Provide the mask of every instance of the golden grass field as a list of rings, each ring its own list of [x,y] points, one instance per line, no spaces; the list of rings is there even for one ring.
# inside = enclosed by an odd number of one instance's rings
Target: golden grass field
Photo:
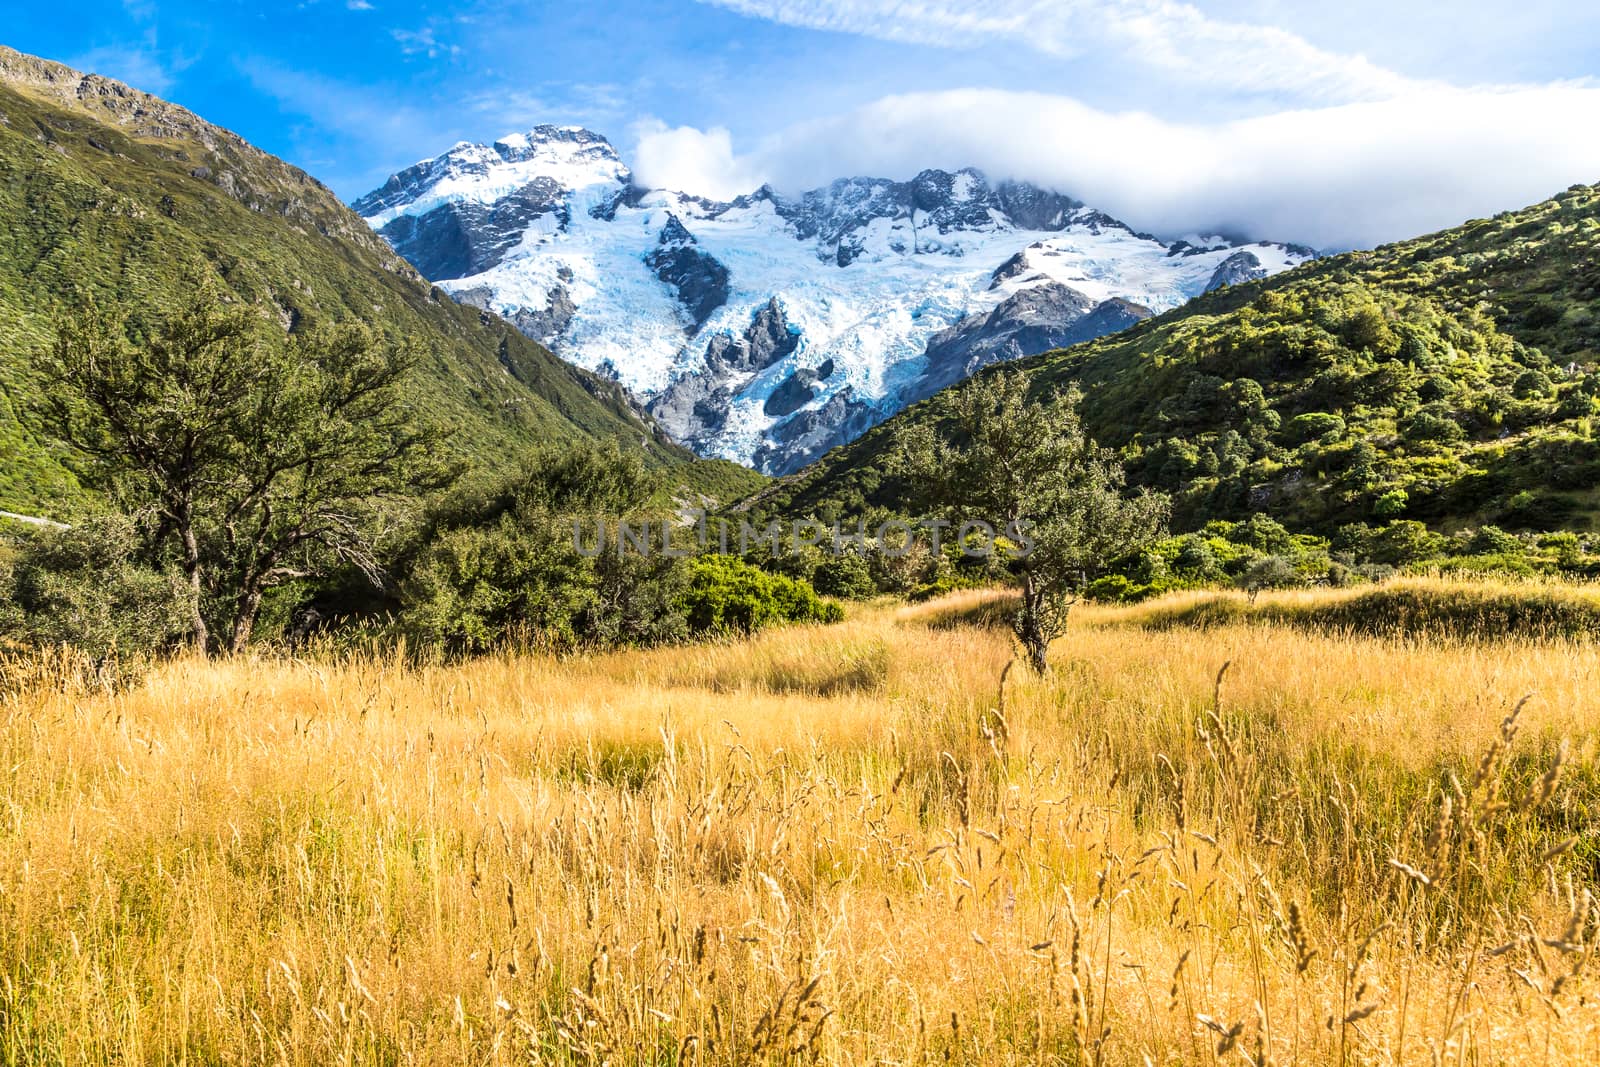
[[[1145,629],[1149,608],[1079,608],[1044,680],[1012,669],[1006,632],[978,624],[997,594],[971,593],[924,606],[865,605],[839,626],[773,631],[753,640],[562,660],[521,655],[427,668],[384,657],[171,662],[116,692],[14,683],[0,699],[0,1056],[4,1064],[515,1064],[538,1063],[1589,1064],[1600,1062],[1600,1006],[1595,976],[1600,649],[1561,641],[1382,639],[1247,622]]]

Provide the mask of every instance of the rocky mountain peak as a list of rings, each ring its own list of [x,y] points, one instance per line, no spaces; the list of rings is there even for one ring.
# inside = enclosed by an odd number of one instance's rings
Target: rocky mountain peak
[[[540,125],[527,132],[508,135],[489,145],[462,141],[439,156],[424,160],[390,177],[384,185],[353,203],[358,215],[385,224],[402,214],[419,215],[445,203],[472,203],[489,206],[534,182],[566,193],[598,185],[625,186],[631,182],[631,172],[607,138],[583,127]]]
[[[1187,241],[1162,241],[1061,193],[1021,180],[993,180],[976,168],[924,170],[907,180],[855,175],[797,194],[766,186],[727,202],[636,183],[608,140],[582,128],[544,126],[485,145],[463,144],[400,174],[357,206],[404,256],[460,298],[503,315],[574,362],[616,378],[634,390],[673,437],[700,452],[754,463],[771,473],[787,473],[906,405],[987,365],[1098,337],[1198,295],[1210,284],[1229,284],[1292,266],[1308,256],[1282,245],[1252,244],[1194,235]]]

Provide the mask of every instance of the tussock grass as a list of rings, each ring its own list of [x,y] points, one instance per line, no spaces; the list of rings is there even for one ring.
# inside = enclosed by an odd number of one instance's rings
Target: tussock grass
[[[866,606],[843,625],[772,632],[750,641],[569,659],[513,655],[443,668],[374,657],[169,664],[118,688],[44,675],[0,699],[0,1058],[9,1063],[1213,1063],[1591,1063],[1600,1059],[1593,968],[1600,651],[1551,637],[1443,641],[1226,621],[1204,628],[1129,626],[1134,609],[1082,607],[1045,680],[1010,671],[1007,635],[982,621],[993,594],[966,593],[918,607]]]
[[[1320,630],[1395,636],[1453,637],[1480,640],[1506,637],[1587,640],[1600,639],[1600,589],[1543,582],[1466,582],[1432,578],[1416,578],[1345,590],[1303,590],[1261,594],[1258,599],[1236,592],[1198,591],[1168,597],[1127,611],[1126,618],[1147,626],[1209,627],[1250,621]]]

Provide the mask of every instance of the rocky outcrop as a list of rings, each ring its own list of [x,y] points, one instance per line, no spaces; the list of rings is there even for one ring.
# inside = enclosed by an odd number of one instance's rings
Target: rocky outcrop
[[[932,338],[926,352],[927,364],[907,402],[915,402],[965,378],[988,365],[1079,343],[1123,328],[1151,315],[1150,310],[1123,300],[1111,299],[1098,304],[1063,284],[1051,282],[1020,290],[986,315],[970,317]]]
[[[677,379],[646,406],[673,438],[692,448],[709,440],[725,425],[733,398],[755,375],[792,354],[802,341],[799,329],[790,325],[779,302],[774,298],[758,312],[742,334],[718,333],[708,343],[702,369]]]
[[[489,206],[468,202],[446,203],[422,216],[399,215],[378,232],[403,256],[429,279],[442,280],[469,277],[494,267],[523,240],[524,233],[543,216],[549,216],[552,230],[565,231],[570,222],[570,211],[566,201],[566,191],[549,178],[538,178]]]
[[[1245,249],[1232,254],[1217,266],[1204,290],[1210,292],[1221,287],[1255,280],[1267,276],[1267,272],[1256,255]]]
[[[829,379],[834,371],[834,362],[830,359],[817,368],[801,368],[782,381],[767,398],[762,409],[766,415],[778,418],[787,416],[811,403],[820,395],[816,387],[817,383]]]
[[[577,310],[564,286],[554,286],[548,290],[544,307],[517,306],[505,316],[521,333],[548,346],[565,331]],[[495,312],[493,291],[487,287],[476,287],[471,289],[455,291],[454,297],[460,302],[490,312]]]
[[[673,289],[692,322],[690,333],[697,331],[715,311],[726,303],[729,293],[729,271],[717,259],[698,248],[696,240],[675,215],[671,215],[660,233],[656,247],[646,255],[645,262],[661,281]]]
[[[856,396],[853,389],[847,386],[836,393],[819,408],[803,411],[775,427],[768,442],[760,446],[752,458],[756,468],[778,475],[793,473],[837,445],[854,439],[888,416],[888,412]]]
[[[901,221],[905,234],[897,250],[903,254],[946,250],[942,238],[959,231],[991,228],[998,217],[1019,229],[1054,231],[1063,229],[1082,205],[1073,199],[1034,186],[1012,182],[992,186],[982,173],[971,168],[953,172],[926,169],[907,183],[871,178],[845,178],[795,199],[784,198],[766,188],[729,206],[747,206],[761,199],[770,200],[801,240],[816,241],[818,257],[846,268],[860,257],[864,243],[860,234],[877,220]]]

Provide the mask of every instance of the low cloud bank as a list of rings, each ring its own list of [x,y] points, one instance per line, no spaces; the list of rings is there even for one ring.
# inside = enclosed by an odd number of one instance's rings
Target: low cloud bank
[[[725,199],[767,183],[793,193],[853,174],[905,179],[926,167],[977,167],[996,179],[1010,177],[1050,186],[1118,216],[1138,228],[1171,235],[1200,231],[1304,242],[1325,249],[1373,246],[1534,202],[1575,183],[1600,182],[1600,141],[1586,132],[1600,127],[1600,89],[1584,83],[1555,86],[1463,89],[1428,86],[1393,98],[1297,110],[1213,124],[1174,123],[1147,114],[1104,112],[1068,97],[1040,93],[974,89],[889,96],[848,113],[797,124],[753,144],[737,147],[727,130],[644,124],[636,130],[635,172],[644,184]]]

